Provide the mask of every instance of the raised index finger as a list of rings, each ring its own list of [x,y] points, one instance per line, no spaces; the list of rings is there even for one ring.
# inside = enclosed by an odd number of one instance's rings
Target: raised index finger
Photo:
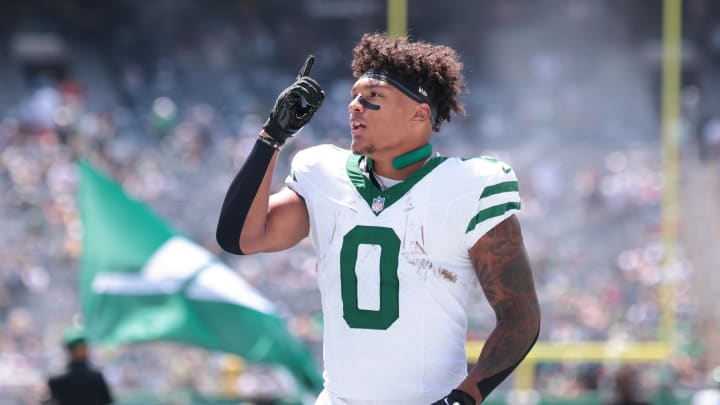
[[[309,75],[314,63],[315,58],[314,55],[310,54],[307,58],[299,72],[297,78],[300,78],[305,77]]]

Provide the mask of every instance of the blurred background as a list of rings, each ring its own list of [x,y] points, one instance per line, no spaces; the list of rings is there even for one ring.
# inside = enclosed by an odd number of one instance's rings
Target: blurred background
[[[585,360],[543,359],[532,363],[532,391],[517,391],[512,376],[487,403],[605,403],[619,387],[614,378],[630,368],[637,378],[635,389],[655,403],[690,403],[697,393],[720,385],[720,60],[720,1],[687,0],[682,3],[682,42],[679,131],[674,132],[679,159],[677,236],[672,264],[664,260],[668,244],[662,239],[664,176],[662,121],[662,0],[408,0],[407,25],[411,37],[452,46],[462,54],[469,91],[463,98],[468,114],[456,117],[434,136],[433,146],[444,155],[493,155],[511,164],[518,174],[524,206],[520,216],[543,310],[541,341],[548,345],[599,341],[618,346],[664,340],[670,347],[669,356],[651,361],[631,356]],[[222,253],[214,240],[215,225],[226,188],[246,157],[276,96],[292,80],[308,52],[317,56],[313,74],[329,96],[307,129],[283,149],[273,188],[281,187],[294,151],[323,142],[348,147],[347,103],[351,84],[351,50],[364,32],[388,30],[386,0],[242,0],[224,1],[174,0],[97,2],[86,0],[6,0],[0,6],[0,404],[37,404],[47,377],[65,369],[65,355],[59,341],[64,329],[79,316],[78,277],[82,232],[76,205],[75,158],[81,155],[119,180],[131,196],[144,201],[176,228],[210,250],[278,305],[291,331],[307,343],[320,365],[322,324],[313,250],[308,241],[286,252],[241,258]],[[177,344],[157,342],[93,349],[93,362],[102,369],[120,404],[238,403],[243,396],[259,392],[282,395],[283,375],[238,358]],[[470,324],[469,341],[483,340],[494,326],[494,315],[479,291]],[[663,310],[673,313],[670,335],[660,336]]]

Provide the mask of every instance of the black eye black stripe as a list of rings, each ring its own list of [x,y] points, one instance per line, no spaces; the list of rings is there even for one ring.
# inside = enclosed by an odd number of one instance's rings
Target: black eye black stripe
[[[374,110],[379,110],[380,106],[376,104],[374,104],[366,100],[362,95],[358,95],[357,98],[360,103],[361,104],[366,108]]]

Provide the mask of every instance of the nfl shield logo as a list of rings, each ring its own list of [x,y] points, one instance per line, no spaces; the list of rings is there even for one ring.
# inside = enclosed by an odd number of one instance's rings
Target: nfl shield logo
[[[373,212],[378,213],[384,209],[385,198],[383,197],[375,197],[372,201],[371,208]]]

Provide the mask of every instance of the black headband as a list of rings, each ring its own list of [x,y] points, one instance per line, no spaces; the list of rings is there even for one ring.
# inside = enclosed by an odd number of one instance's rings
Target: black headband
[[[360,78],[366,77],[384,81],[391,84],[403,93],[412,99],[420,103],[427,103],[431,109],[432,121],[434,124],[437,111],[437,103],[433,101],[431,91],[424,86],[414,83],[399,75],[390,75],[386,73],[377,72],[371,69],[363,74]]]

